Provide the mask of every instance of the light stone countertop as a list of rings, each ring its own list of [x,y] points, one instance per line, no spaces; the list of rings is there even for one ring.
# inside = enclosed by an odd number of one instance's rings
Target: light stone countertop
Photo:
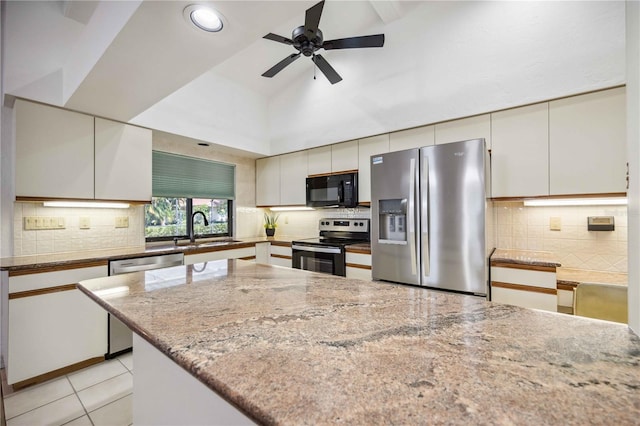
[[[201,273],[191,265],[82,281],[79,287],[150,343],[259,424],[508,424],[529,425],[552,424],[637,424],[640,414],[640,339],[625,325],[488,302],[482,298],[399,285],[363,281],[236,260],[209,262]],[[121,295],[99,297],[101,290],[118,287],[126,289]]]
[[[505,249],[496,249],[491,257],[491,262],[499,262],[517,264],[534,266],[553,267],[558,267],[562,265],[557,260],[552,252]]]
[[[562,267],[557,269],[556,273],[558,282],[563,284],[576,285],[576,286],[581,283],[599,283],[614,284],[626,286],[628,285],[628,275],[624,273],[588,270],[567,268]]]

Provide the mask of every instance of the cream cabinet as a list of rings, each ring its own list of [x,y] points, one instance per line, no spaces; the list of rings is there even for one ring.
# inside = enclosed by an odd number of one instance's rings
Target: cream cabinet
[[[31,102],[17,100],[15,105],[16,123],[16,197],[20,199],[31,197],[46,199],[56,198],[137,201],[147,202],[151,200],[152,174],[152,134],[150,130]]]
[[[331,173],[332,169],[332,147],[329,145],[311,149],[308,150],[308,175],[327,174]]]
[[[389,142],[390,146],[389,151],[391,152],[434,145],[435,141],[435,126],[431,125],[432,126],[424,126],[390,133],[390,138]]]
[[[21,100],[15,100],[15,135],[16,143],[15,188],[17,197],[94,199],[94,120],[91,116]]]
[[[491,114],[485,114],[457,120],[441,123],[435,125],[435,145],[474,139],[485,138],[486,149],[491,149]]]
[[[360,251],[351,251],[347,248],[345,255],[346,265],[346,278],[353,278],[370,281],[372,280],[371,263],[371,254]]]
[[[380,135],[359,140],[358,147],[358,198],[359,202],[371,202],[371,184],[370,157],[373,155],[389,152],[389,134]]]
[[[626,121],[625,88],[618,88],[582,95],[550,102],[549,108],[550,160],[550,195],[602,193],[617,193],[626,192]]]
[[[59,271],[23,274],[15,276],[9,275],[7,363],[7,382],[19,387],[51,378],[102,360],[107,350],[107,315],[106,311],[76,288],[75,283],[87,279],[108,276],[108,266],[104,265],[94,266]]]
[[[152,196],[152,131],[147,129],[95,117],[95,199],[107,200],[151,201]]]
[[[492,262],[491,267],[491,298],[493,302],[509,304],[523,307],[557,312],[557,284],[555,267],[537,267],[513,264],[507,264]]]
[[[308,155],[307,151],[293,152],[295,153],[285,154],[280,156],[280,205],[306,205],[306,188],[307,166],[307,159]]]
[[[491,167],[492,197],[501,197],[543,196],[549,194],[549,147],[548,102],[517,108],[491,114],[492,147],[491,152]]]
[[[333,173],[345,171],[356,170],[358,169],[358,141],[356,140],[348,141],[331,145],[331,150],[332,166],[331,170]]]
[[[256,160],[256,206],[276,206],[280,204],[280,156],[276,156],[272,157],[268,157]]]
[[[290,244],[283,245],[282,243],[273,242],[270,247],[270,259],[269,264],[286,267],[292,268],[292,249]]]

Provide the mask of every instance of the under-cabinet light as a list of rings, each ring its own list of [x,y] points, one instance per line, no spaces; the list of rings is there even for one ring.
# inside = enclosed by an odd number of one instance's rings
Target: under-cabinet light
[[[131,207],[128,203],[110,202],[72,201],[48,201],[43,203],[44,207],[59,207],[82,208],[114,208],[123,209]]]
[[[627,199],[623,197],[604,197],[602,198],[569,198],[547,199],[536,199],[524,200],[524,206],[532,207],[555,206],[587,206],[620,205],[627,205]]]
[[[314,210],[313,208],[304,206],[284,206],[280,207],[271,207],[270,210],[273,211],[307,211]]]

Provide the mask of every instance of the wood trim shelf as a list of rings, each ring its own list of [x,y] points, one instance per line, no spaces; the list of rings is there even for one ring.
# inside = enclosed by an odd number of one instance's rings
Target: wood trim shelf
[[[345,247],[345,251],[348,253],[360,254],[371,255],[371,250],[356,248]]]
[[[346,263],[346,267],[358,268],[359,269],[370,270],[372,269],[371,266],[367,265],[356,264],[350,263]]]
[[[270,245],[286,247],[291,247],[291,242],[279,241],[268,241],[272,244]]]
[[[270,257],[279,258],[283,259],[292,260],[292,256],[283,255],[277,254],[270,254]]]
[[[530,270],[556,273],[556,266],[546,266],[525,264],[509,263],[507,262],[491,261],[490,267],[498,267],[516,269],[526,270]]]
[[[67,284],[58,286],[32,290],[11,293],[7,296],[9,300],[18,299],[28,297],[38,296],[46,294],[56,293],[65,291],[69,291],[77,289],[77,284]]]
[[[516,290],[521,291],[525,291],[539,293],[554,295],[557,295],[557,290],[555,289],[539,287],[524,285],[508,283],[498,282],[492,281],[491,284],[492,288],[502,288]]]

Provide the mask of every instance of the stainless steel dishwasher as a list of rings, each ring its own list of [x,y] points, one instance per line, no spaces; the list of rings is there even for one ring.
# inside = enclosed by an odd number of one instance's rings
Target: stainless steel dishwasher
[[[109,262],[109,275],[118,275],[127,273],[144,271],[180,265],[184,265],[184,257],[183,253],[172,253],[174,254],[161,255],[114,260]],[[129,328],[114,316],[108,314],[108,347],[106,357],[107,359],[115,357],[132,349],[132,333]]]

